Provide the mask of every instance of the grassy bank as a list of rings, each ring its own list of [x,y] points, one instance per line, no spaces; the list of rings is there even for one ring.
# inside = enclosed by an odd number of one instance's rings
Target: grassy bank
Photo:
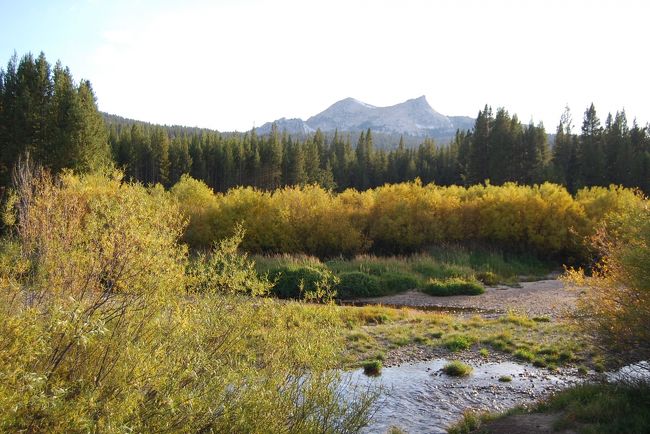
[[[506,284],[515,285],[520,278],[529,279],[542,278],[558,266],[555,264],[544,262],[531,255],[521,254],[508,254],[496,249],[481,247],[470,248],[454,245],[431,248],[426,253],[408,256],[381,257],[369,255],[363,255],[350,259],[338,259],[323,261],[311,256],[293,255],[253,256],[259,275],[268,275],[273,280],[281,280],[274,291],[276,295],[283,297],[300,292],[298,286],[300,282],[309,287],[318,279],[323,279],[323,272],[330,273],[336,278],[337,282],[331,282],[332,288],[336,290],[338,298],[343,299],[389,295],[411,289],[422,289],[438,295],[477,294],[481,292],[484,285]],[[292,275],[291,282],[286,282],[282,275]]]
[[[492,354],[505,354],[522,362],[552,369],[568,364],[596,366],[601,358],[583,340],[571,324],[559,321],[550,321],[547,317],[533,318],[510,313],[499,318],[465,317],[406,309],[398,309],[375,306],[359,307],[338,307],[337,312],[344,325],[343,331],[346,342],[344,362],[347,366],[359,366],[370,360],[384,360],[390,351],[410,346],[417,346],[445,351],[451,354],[461,351],[469,350],[489,361]]]
[[[617,384],[600,383],[580,385],[561,391],[530,408],[519,407],[502,414],[478,414],[469,412],[456,424],[449,429],[449,434],[458,434],[503,432],[516,426],[526,426],[534,417],[536,421],[542,420],[549,426],[543,427],[557,431],[570,430],[578,433],[601,434],[633,434],[650,432],[650,386],[646,384]],[[545,418],[540,418],[539,415],[549,415]]]

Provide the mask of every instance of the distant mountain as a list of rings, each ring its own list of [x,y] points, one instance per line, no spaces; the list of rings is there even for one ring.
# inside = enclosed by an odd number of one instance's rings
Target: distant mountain
[[[272,124],[275,123],[279,131],[284,131],[284,130],[293,135],[306,135],[314,132],[317,130],[312,128],[304,121],[298,118],[294,118],[288,119],[284,117],[273,122],[268,122],[256,129],[257,134],[261,135],[268,134],[271,130]]]
[[[322,112],[306,120],[282,118],[273,122],[269,122],[256,129],[258,134],[268,134],[274,122],[280,131],[285,130],[291,134],[303,135],[311,133],[319,129],[325,133],[330,133],[337,129],[341,132],[357,133],[370,128],[373,132],[391,136],[403,135],[409,138],[420,139],[428,137],[440,140],[452,138],[457,129],[466,130],[474,127],[474,119],[463,116],[446,116],[435,111],[426,100],[425,95],[393,106],[383,107],[377,107],[352,98],[347,98],[335,103]]]

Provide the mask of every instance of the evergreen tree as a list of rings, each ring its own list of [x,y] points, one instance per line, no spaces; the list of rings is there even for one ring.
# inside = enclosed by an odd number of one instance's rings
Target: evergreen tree
[[[174,184],[179,181],[182,175],[190,173],[192,166],[192,159],[190,155],[188,141],[184,138],[177,138],[173,139],[170,148],[170,183]]]
[[[604,133],[604,142],[606,162],[606,170],[608,182],[627,186],[632,186],[632,176],[633,158],[630,133],[627,123],[625,112],[621,111],[616,113],[615,119],[609,114]]]
[[[568,106],[566,106],[556,130],[555,141],[552,154],[553,175],[552,179],[559,183],[566,185],[568,188],[568,178],[572,175],[569,172],[571,157],[575,158],[575,141],[572,132],[573,125],[570,110]]]
[[[277,126],[274,122],[271,129],[271,132],[266,142],[262,142],[259,155],[261,168],[260,187],[267,189],[274,189],[280,186],[282,181],[282,144]]]
[[[111,161],[110,148],[105,124],[98,110],[95,96],[90,82],[86,80],[82,80],[78,87],[78,99],[80,114],[76,136],[79,141],[76,150],[77,154],[73,160],[75,165],[70,167],[80,170],[91,170],[107,164]]]
[[[519,168],[521,155],[520,148],[520,132],[513,128],[512,121],[507,111],[503,108],[498,108],[496,116],[487,135],[487,149],[485,161],[487,168],[483,176],[490,179],[491,183],[498,185],[508,181],[515,181],[520,174]],[[480,140],[480,135],[476,135],[476,141]],[[518,124],[518,122],[515,117],[515,123]],[[478,165],[477,161],[474,165]]]
[[[522,160],[522,171],[521,176],[517,177],[516,181],[521,183],[528,184],[540,183],[547,178],[546,168],[549,159],[549,155],[546,131],[541,123],[536,126],[531,121],[528,126],[524,129],[523,140],[523,144],[524,154]]]
[[[365,133],[361,131],[356,148],[356,162],[354,172],[354,187],[360,190],[364,190],[370,187],[370,158]]]
[[[333,152],[331,170],[338,186],[341,190],[351,186],[351,173],[355,158],[348,135],[347,140],[344,140],[339,134],[337,129],[332,140]]]
[[[238,149],[238,146],[230,145],[228,142],[222,145],[221,159],[222,161],[222,177],[223,181],[219,188],[220,191],[224,191],[236,185],[236,170],[235,149]]]
[[[302,185],[310,181],[306,168],[306,160],[302,146],[296,144],[291,146],[289,149],[290,154],[289,159],[290,162],[288,176],[288,185]]]
[[[471,145],[472,135],[468,132],[457,130],[454,140],[453,145],[457,150],[457,166],[458,176],[464,185],[469,183],[469,161],[471,150]]]
[[[154,129],[151,140],[154,162],[155,171],[154,176],[153,183],[162,183],[165,187],[169,185],[170,168],[169,151],[169,139],[167,133],[161,128],[159,127]]]
[[[630,133],[630,143],[634,157],[632,169],[632,184],[642,189],[646,194],[650,193],[650,139],[648,136],[648,128],[640,128],[635,119]]]
[[[490,134],[494,120],[492,116],[492,109],[486,105],[483,111],[479,111],[475,124],[474,130],[471,137],[471,142],[469,151],[467,180],[469,184],[475,184],[483,182],[489,178],[489,148]]]
[[[6,185],[9,181],[10,171],[21,154],[28,153],[39,163],[55,171],[66,168],[82,171],[90,170],[111,160],[106,127],[97,109],[96,102],[90,82],[83,80],[76,86],[69,70],[57,63],[52,71],[43,53],[36,59],[30,54],[23,56],[19,63],[16,54],[11,58],[5,71],[0,72],[0,183]]]
[[[298,146],[301,150],[300,152],[304,154],[302,157],[303,159],[304,169],[308,182],[312,183],[317,182],[320,175],[320,168],[321,164],[320,155],[321,150],[324,146],[324,138],[319,129],[317,131],[313,138],[307,139],[303,146]]]
[[[189,151],[191,158],[192,163],[191,167],[190,174],[193,178],[198,179],[205,180],[207,171],[205,158],[200,138],[197,135],[193,135],[190,140]]]
[[[578,155],[581,170],[580,177],[580,184],[584,186],[597,186],[606,184],[605,169],[605,157],[602,144],[602,129],[593,102],[585,112],[579,144],[579,151]]]

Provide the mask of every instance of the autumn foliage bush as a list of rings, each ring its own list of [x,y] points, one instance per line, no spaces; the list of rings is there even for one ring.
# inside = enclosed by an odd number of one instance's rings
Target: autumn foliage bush
[[[588,275],[582,270],[569,270],[564,278],[584,289],[584,295],[580,298],[577,322],[607,354],[617,361],[632,361],[647,360],[650,356],[650,207],[646,203],[633,206],[620,213],[608,214],[592,238],[592,247],[600,255],[600,259]],[[601,195],[590,203],[598,208],[596,212],[601,213],[603,208],[612,208],[611,203],[602,206],[603,202],[619,202],[618,197],[605,196]],[[588,191],[589,197],[593,197],[596,192]]]
[[[201,247],[228,236],[235,224],[241,223],[246,232],[242,247],[252,253],[303,253],[320,257],[351,256],[370,252],[391,255],[421,251],[429,246],[447,243],[481,243],[521,251],[532,251],[541,256],[583,259],[592,251],[584,239],[594,233],[599,222],[610,212],[618,212],[642,201],[632,190],[613,186],[608,188],[597,187],[580,190],[574,198],[563,186],[548,183],[526,187],[509,182],[501,186],[479,185],[469,187],[424,185],[419,181],[384,186],[362,192],[349,190],[336,194],[317,186],[288,187],[268,192],[247,187],[235,188],[224,194],[212,194],[211,198],[205,196],[205,185],[184,176],[171,190],[190,219],[186,238],[192,247]],[[203,205],[198,207],[193,204],[194,197],[199,197]]]
[[[108,432],[282,432],[293,433],[355,432],[367,423],[372,397],[363,392],[353,400],[342,396],[337,369],[341,342],[337,330],[342,324],[330,305],[314,307],[248,296],[267,291],[269,284],[258,277],[251,262],[237,252],[240,230],[189,265],[187,247],[178,241],[182,235],[212,234],[211,220],[202,215],[189,216],[195,232],[183,232],[185,220],[180,211],[196,193],[178,188],[171,194],[162,189],[124,182],[119,173],[77,176],[67,173],[58,178],[28,168],[18,171],[17,187],[8,200],[4,219],[9,233],[0,243],[0,432]],[[215,208],[195,206],[192,212],[211,214]],[[201,197],[208,206],[214,198],[203,191]],[[189,189],[202,187],[186,179]]]

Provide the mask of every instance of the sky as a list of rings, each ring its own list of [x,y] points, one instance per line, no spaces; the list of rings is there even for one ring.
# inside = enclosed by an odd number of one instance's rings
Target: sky
[[[647,0],[586,1],[572,0],[428,0],[369,1],[359,0],[226,0],[222,1],[102,0],[29,1],[0,0],[0,65],[5,65],[13,53],[44,52],[49,61],[69,66],[76,79],[90,79],[102,111],[149,122],[214,128],[223,131],[244,131],[282,117],[306,119],[347,96],[378,106],[391,105],[424,95],[435,110],[446,115],[475,116],[484,105],[503,107],[523,121],[543,122],[549,132],[554,130],[566,105],[570,106],[577,131],[586,108],[593,102],[603,122],[608,112],[625,109],[630,122],[635,118],[643,125],[650,121],[650,59],[648,55],[650,4]]]

